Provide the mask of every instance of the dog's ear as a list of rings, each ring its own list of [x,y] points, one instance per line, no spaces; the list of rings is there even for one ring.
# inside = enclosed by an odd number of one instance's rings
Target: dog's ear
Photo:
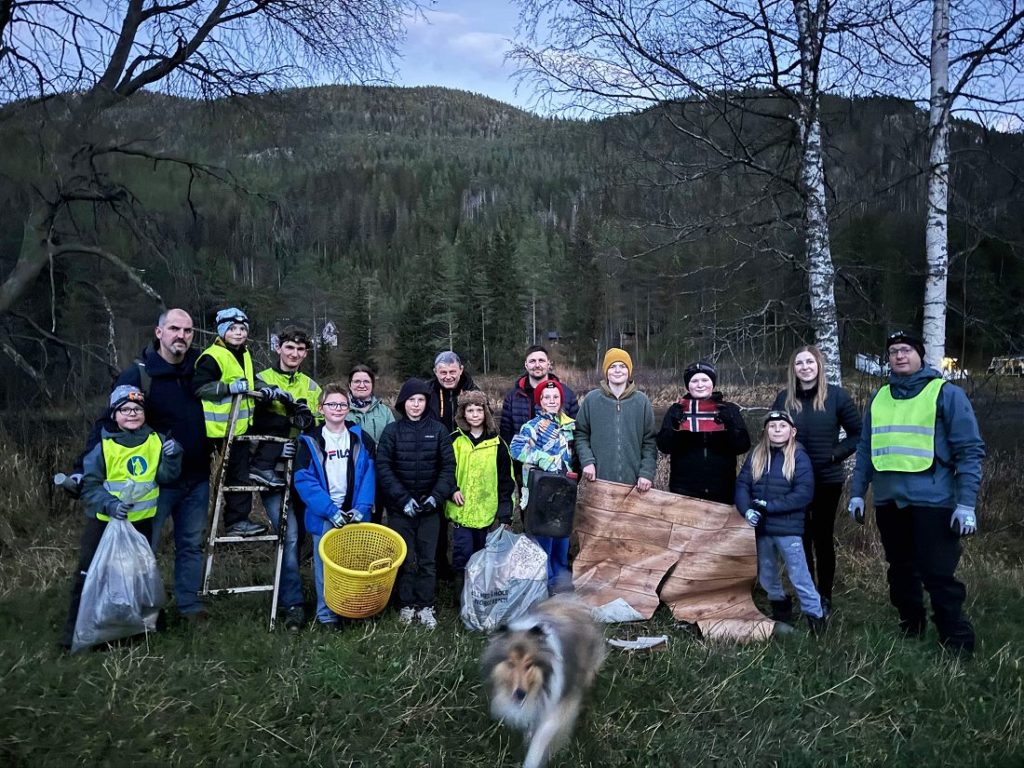
[[[537,624],[529,629],[528,633],[533,636],[538,638],[542,638],[547,636],[548,632],[543,624]]]

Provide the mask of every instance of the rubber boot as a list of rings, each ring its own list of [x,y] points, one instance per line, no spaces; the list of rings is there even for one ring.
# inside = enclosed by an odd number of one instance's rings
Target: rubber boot
[[[771,610],[771,618],[775,621],[789,624],[793,624],[793,605],[792,598],[788,596],[781,600],[770,600]]]

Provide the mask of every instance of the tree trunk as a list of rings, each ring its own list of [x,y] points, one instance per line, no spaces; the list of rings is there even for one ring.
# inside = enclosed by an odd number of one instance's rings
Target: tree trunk
[[[22,296],[30,287],[48,262],[48,252],[46,244],[48,227],[49,207],[44,205],[34,209],[25,222],[21,247],[18,259],[14,267],[0,286],[0,317],[12,310]]]
[[[927,183],[927,209],[926,242],[927,275],[924,298],[923,335],[928,362],[938,367],[945,356],[946,334],[946,306],[948,275],[948,219],[949,163],[948,137],[949,129],[949,75],[948,71],[949,19],[948,0],[933,0],[932,35],[930,70],[931,83],[929,121],[929,169]]]

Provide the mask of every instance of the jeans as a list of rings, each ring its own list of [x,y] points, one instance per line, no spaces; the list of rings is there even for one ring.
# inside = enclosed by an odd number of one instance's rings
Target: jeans
[[[299,566],[298,543],[299,526],[294,514],[294,504],[290,503],[287,517],[278,604],[286,608],[301,605],[303,601],[302,586]],[[262,502],[275,531],[278,531],[284,491],[261,493]],[[318,590],[318,595],[322,595],[322,590]]]
[[[887,562],[890,599],[899,614],[901,627],[910,634],[922,634],[925,626],[925,611],[922,587],[928,591],[933,611],[933,617],[942,645],[953,649],[973,650],[975,643],[974,629],[962,610],[967,590],[954,576],[961,552],[960,539],[950,530],[949,521],[954,510],[913,506],[900,509],[894,504],[876,505],[876,519]]]
[[[174,595],[179,613],[184,615],[193,614],[204,609],[198,595],[201,588],[203,564],[202,556],[204,530],[206,526],[210,491],[208,478],[180,480],[171,485],[161,487],[157,511],[153,521],[151,541],[154,552],[158,551],[162,529],[168,518],[172,519],[175,551],[174,572]]]
[[[782,557],[790,580],[798,596],[801,611],[806,615],[819,618],[823,615],[820,599],[809,572],[801,536],[796,535],[782,536],[759,535],[756,539],[759,581],[771,601],[781,601],[786,599],[779,562],[779,554]]]
[[[334,624],[339,622],[341,617],[333,612],[326,604],[324,597],[324,565],[319,552],[319,544],[323,534],[315,533],[312,535],[313,555],[313,572],[316,595],[316,617],[318,622],[322,624]]]
[[[569,546],[570,542],[569,537],[556,537],[532,536],[533,540],[544,550],[548,557],[547,561],[548,587],[549,594],[554,594],[558,592],[571,591],[572,579],[568,563]]]

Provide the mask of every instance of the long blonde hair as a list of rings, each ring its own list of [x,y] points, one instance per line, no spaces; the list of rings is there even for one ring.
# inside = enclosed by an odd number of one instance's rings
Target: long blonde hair
[[[808,352],[814,357],[817,367],[816,392],[813,401],[813,411],[824,411],[828,390],[825,363],[821,351],[814,345],[806,345],[798,348],[794,351],[789,361],[787,380],[787,393],[785,401],[785,408],[791,413],[799,413],[802,409],[803,405],[797,394],[799,384],[797,380],[794,367],[796,358],[801,353]]]
[[[751,457],[752,483],[758,480],[770,469],[770,456],[771,446],[765,423],[760,441],[752,450]],[[783,474],[787,481],[792,481],[795,471],[795,457],[797,449],[796,430],[791,424],[790,438],[782,450],[784,458],[783,465]]]

